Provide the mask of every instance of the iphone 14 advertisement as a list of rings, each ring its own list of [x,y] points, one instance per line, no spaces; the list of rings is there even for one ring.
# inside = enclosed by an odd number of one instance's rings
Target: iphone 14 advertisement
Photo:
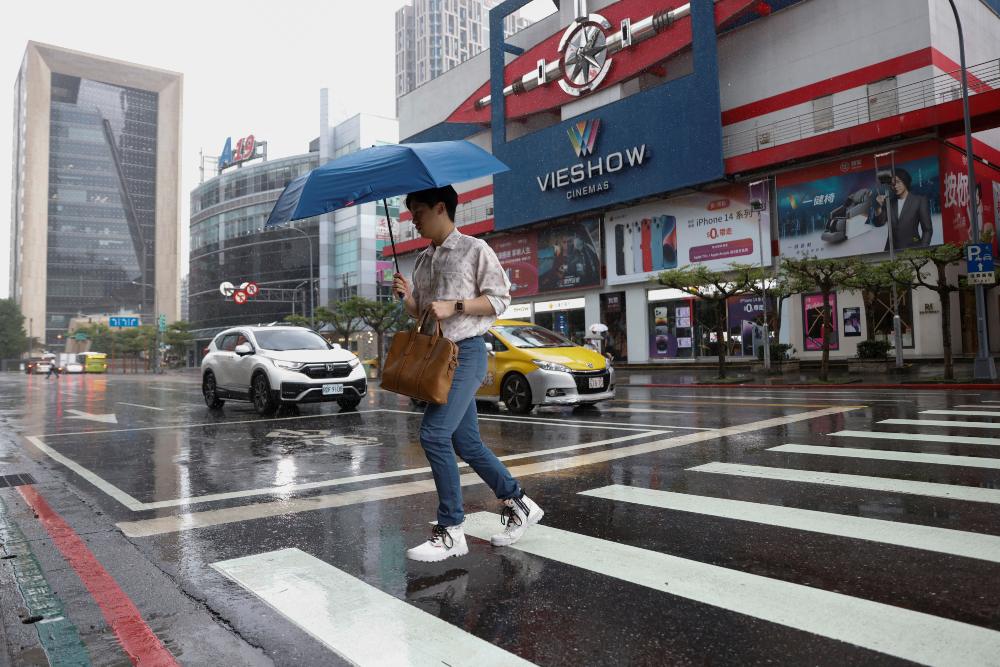
[[[668,215],[660,215],[638,221],[618,224],[614,225],[615,273],[620,276],[677,268],[677,232],[676,217]]]

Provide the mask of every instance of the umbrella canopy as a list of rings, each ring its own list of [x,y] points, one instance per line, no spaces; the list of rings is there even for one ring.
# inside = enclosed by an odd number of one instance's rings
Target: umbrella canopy
[[[466,140],[378,146],[360,150],[325,164],[290,182],[279,197],[265,225],[270,227],[348,207],[434,187],[441,187],[505,171],[509,168],[486,151]]]

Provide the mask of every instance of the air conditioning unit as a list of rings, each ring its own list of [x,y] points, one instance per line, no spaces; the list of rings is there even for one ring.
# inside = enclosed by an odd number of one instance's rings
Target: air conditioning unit
[[[759,131],[758,134],[758,144],[761,145],[769,144],[772,142],[771,135],[771,131]]]

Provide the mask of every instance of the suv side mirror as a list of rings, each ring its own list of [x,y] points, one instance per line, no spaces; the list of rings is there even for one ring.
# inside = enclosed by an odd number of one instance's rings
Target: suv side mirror
[[[243,343],[235,347],[234,352],[239,356],[245,356],[253,354],[253,350],[252,346],[248,343]]]

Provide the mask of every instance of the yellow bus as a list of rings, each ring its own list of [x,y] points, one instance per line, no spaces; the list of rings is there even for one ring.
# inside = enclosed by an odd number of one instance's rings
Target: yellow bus
[[[103,373],[107,372],[107,355],[104,353],[92,352],[80,353],[77,358],[79,363],[84,366],[84,373]]]

